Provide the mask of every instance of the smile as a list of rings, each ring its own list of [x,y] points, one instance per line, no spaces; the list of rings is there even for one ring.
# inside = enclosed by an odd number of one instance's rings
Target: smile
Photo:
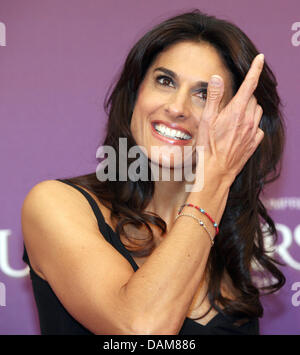
[[[183,132],[180,130],[173,129],[161,123],[154,123],[153,126],[156,132],[160,135],[164,137],[165,137],[177,140],[190,140],[192,137],[184,132]]]

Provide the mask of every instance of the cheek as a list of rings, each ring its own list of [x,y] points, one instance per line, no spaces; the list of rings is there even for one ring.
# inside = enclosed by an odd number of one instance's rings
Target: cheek
[[[140,137],[142,133],[143,135],[143,131],[146,121],[147,123],[147,118],[149,114],[149,108],[147,104],[144,99],[141,97],[137,99],[133,112],[130,126],[132,134],[136,141],[137,141],[139,136]]]
[[[198,115],[202,113],[205,107],[206,101],[201,100],[198,98],[194,96],[192,96],[191,101],[191,112],[194,114]]]
[[[149,116],[162,106],[163,102],[163,100],[162,95],[159,95],[151,90],[145,90],[141,92],[140,92],[139,96],[136,102],[136,104],[134,110],[135,116],[140,118],[138,119],[142,120],[149,119]]]
[[[131,133],[135,141],[139,144],[139,138],[141,134],[140,135],[141,129],[141,125],[139,117],[139,115],[137,115],[136,111],[134,111],[132,117],[130,127]]]

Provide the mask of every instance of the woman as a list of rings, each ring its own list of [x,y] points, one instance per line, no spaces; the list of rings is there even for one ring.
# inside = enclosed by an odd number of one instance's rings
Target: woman
[[[283,151],[284,133],[276,80],[272,72],[248,37],[233,24],[195,10],[166,20],[144,35],[130,51],[119,79],[106,102],[109,117],[106,137],[102,145],[113,147],[118,159],[135,146],[142,146],[152,174],[156,167],[161,175],[170,165],[171,178],[167,182],[162,179],[137,180],[129,176],[122,180],[118,169],[116,181],[100,181],[98,173],[57,181],[44,181],[34,186],[25,199],[22,211],[22,222],[25,245],[24,259],[30,266],[32,282],[43,334],[259,334],[258,320],[263,314],[259,288],[253,283],[254,263],[277,281],[265,289],[272,293],[284,285],[285,278],[265,251],[261,223],[265,223],[270,233],[276,236],[275,226],[259,198],[264,185],[279,176],[278,164]],[[175,173],[183,163],[190,162],[194,178],[191,189],[187,189],[187,178],[175,179]],[[171,158],[153,153],[152,147],[170,147]],[[119,151],[120,137],[127,139],[127,152]],[[190,148],[191,155],[184,155],[184,148]],[[134,160],[128,158],[128,165]]]

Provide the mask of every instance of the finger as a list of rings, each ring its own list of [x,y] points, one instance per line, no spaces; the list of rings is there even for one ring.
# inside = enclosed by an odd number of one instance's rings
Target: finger
[[[259,127],[259,124],[261,120],[263,114],[263,110],[261,106],[257,104],[254,118],[254,125],[257,127]]]
[[[245,119],[243,120],[243,124],[245,124],[250,130],[251,128],[251,133],[254,133],[254,129],[255,123],[254,118],[256,113],[257,101],[254,95],[252,95],[247,105],[244,115]],[[258,127],[255,127],[255,132],[257,128]]]
[[[260,122],[263,114],[263,110],[261,106],[260,105],[256,105],[254,117],[254,122],[252,134],[255,135],[259,127]]]
[[[246,115],[253,118],[255,115],[257,107],[257,100],[254,95],[252,95],[247,105],[245,113]]]
[[[262,141],[264,137],[264,131],[259,128],[258,128],[253,139],[249,145],[248,158],[245,160],[248,160],[254,153],[258,147],[259,145]]]
[[[223,96],[224,92],[224,83],[222,78],[218,75],[213,75],[210,79],[208,84],[207,93],[207,98],[205,106],[203,112],[203,119],[208,120],[212,120],[216,118],[219,112],[219,106]]]
[[[264,131],[259,128],[258,127],[256,134],[254,138],[254,148],[255,146],[254,150],[256,150],[256,149],[263,139],[264,137]]]
[[[251,64],[250,68],[245,78],[236,94],[231,102],[239,108],[241,112],[244,112],[251,97],[257,86],[259,79],[261,73],[263,68],[264,62],[264,58],[263,54],[258,54],[254,59]]]

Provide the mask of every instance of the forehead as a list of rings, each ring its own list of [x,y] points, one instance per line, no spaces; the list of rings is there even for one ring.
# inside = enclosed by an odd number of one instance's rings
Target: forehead
[[[149,74],[157,67],[164,67],[173,71],[183,80],[187,80],[191,83],[202,80],[208,82],[211,75],[216,74],[222,76],[225,86],[232,87],[232,75],[224,63],[221,57],[217,51],[213,46],[206,42],[194,43],[196,42],[182,42],[175,44],[165,50],[160,52],[150,67],[148,71]]]

